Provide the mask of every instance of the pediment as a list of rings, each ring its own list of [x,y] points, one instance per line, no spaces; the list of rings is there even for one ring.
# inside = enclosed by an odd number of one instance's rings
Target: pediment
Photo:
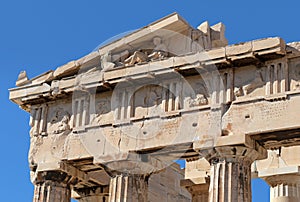
[[[45,73],[46,74],[29,80],[26,76],[25,72],[21,73],[16,84],[19,86],[38,84],[76,75],[94,68],[100,69],[104,72],[117,69],[118,67],[131,66],[137,63],[143,63],[152,61],[163,60],[172,57],[180,56],[212,49],[218,47],[222,47],[227,45],[227,41],[224,36],[225,28],[223,24],[219,23],[213,26],[209,26],[208,21],[203,23],[195,29],[180,16],[176,13],[173,13],[144,27],[127,34],[114,38],[108,43],[101,46],[89,54],[83,57],[58,67],[53,71]],[[140,52],[145,54],[139,54],[139,57],[135,60],[131,60],[130,57],[133,57],[135,52]],[[154,45],[154,38],[158,38],[162,41],[160,46]],[[159,51],[154,57],[149,57],[155,50]]]
[[[121,52],[125,50],[138,49],[144,47],[154,48],[152,42],[151,42],[154,37],[159,36],[165,41],[177,35],[188,36],[191,29],[193,29],[192,26],[187,23],[181,16],[176,13],[173,13],[140,29],[136,30],[125,36],[119,39],[117,39],[101,47],[100,47],[98,51],[100,55],[106,54],[108,52],[114,53]]]
[[[98,49],[98,53],[101,58],[102,68],[105,71],[111,70],[116,67],[127,66],[131,66],[136,64],[158,60],[163,60],[169,57],[185,55],[191,53],[200,52],[204,50],[209,50],[216,47],[222,47],[227,45],[227,41],[224,35],[225,27],[221,22],[211,27],[210,26],[207,21],[203,23],[196,29],[190,25],[181,17],[176,12],[151,24],[122,37],[102,46]]]

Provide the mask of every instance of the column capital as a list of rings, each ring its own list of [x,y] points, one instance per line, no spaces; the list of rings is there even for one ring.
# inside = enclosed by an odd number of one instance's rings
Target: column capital
[[[116,155],[107,156],[103,157],[98,157],[94,159],[94,163],[98,163],[102,166],[104,166],[106,171],[111,174],[116,173],[123,173],[123,174],[127,173],[131,175],[150,175],[150,174],[158,172],[162,170],[166,167],[166,164],[162,161],[151,156],[146,154],[142,154],[131,152],[125,152],[123,153],[121,152]]]
[[[300,174],[281,174],[283,175],[278,175],[268,176],[263,178],[270,186],[270,201],[273,202],[285,201],[286,202],[298,202],[300,199]]]
[[[71,177],[67,174],[63,172],[59,171],[42,171],[44,172],[39,172],[35,173],[35,176],[33,182],[35,185],[35,189],[34,193],[33,202],[69,202],[71,197],[71,193],[70,184]]]
[[[199,152],[200,155],[205,158],[212,164],[213,164],[226,159],[227,162],[238,162],[243,161],[241,162],[247,163],[247,162],[251,164],[254,160],[266,157],[266,153],[267,154],[265,150],[260,150],[244,146],[222,146],[218,147],[215,147],[207,149],[201,150]]]
[[[251,202],[251,163],[255,160],[262,157],[266,156],[265,150],[257,149],[243,145],[225,145],[223,146],[213,147],[199,150],[199,154],[206,159],[210,163],[211,167],[210,176],[209,199],[210,202],[227,201],[238,201]]]
[[[61,184],[68,184],[71,178],[67,173],[60,171],[41,171],[43,172],[39,172],[35,173],[35,175],[33,179],[33,183],[36,184],[45,183],[45,182],[49,183],[49,182]]]
[[[300,173],[298,174],[286,174],[276,175],[264,177],[261,177],[272,187],[274,187],[281,184],[287,185],[298,184],[300,185]]]
[[[258,177],[264,180],[270,187],[270,202],[278,202],[282,201],[287,202],[296,202],[300,201],[300,174],[299,157],[295,154],[299,153],[299,146],[294,146],[292,147],[282,147],[278,149],[268,151],[268,159],[262,160],[256,163],[257,167]]]

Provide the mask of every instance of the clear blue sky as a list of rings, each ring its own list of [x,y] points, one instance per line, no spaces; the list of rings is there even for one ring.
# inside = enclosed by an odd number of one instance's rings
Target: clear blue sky
[[[30,116],[8,100],[8,88],[14,87],[18,75],[21,70],[26,70],[30,78],[51,69],[53,69],[71,60],[79,58],[93,50],[98,45],[107,39],[118,34],[144,26],[175,11],[185,18],[191,25],[196,26],[207,19],[212,24],[222,21],[227,27],[226,34],[230,44],[242,42],[264,37],[279,36],[283,38],[288,42],[300,40],[299,13],[300,1],[265,1],[261,0],[243,1],[187,1],[169,0],[135,1],[69,0],[2,0],[0,4],[0,62],[2,73],[2,78],[0,82],[1,114],[1,165],[0,169],[1,181],[0,185],[1,201],[10,202],[27,202],[32,200],[33,188],[29,179],[29,170],[27,160],[27,154],[29,147],[28,122]],[[253,202],[260,202],[268,201],[269,194],[268,187],[260,181],[254,181],[253,186]]]

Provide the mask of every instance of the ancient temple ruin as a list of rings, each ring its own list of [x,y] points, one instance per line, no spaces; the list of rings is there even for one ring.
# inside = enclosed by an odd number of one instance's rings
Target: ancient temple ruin
[[[300,200],[300,121],[300,72],[300,42],[287,44],[280,37],[266,38],[232,45],[228,45],[225,35],[225,26],[221,23],[211,26],[206,21],[196,28],[189,25],[179,14],[174,13],[147,26],[108,43],[82,58],[71,62],[31,79],[27,79],[26,72],[21,72],[16,83],[17,87],[10,89],[10,99],[30,114],[30,141],[29,161],[32,182],[35,186],[33,202],[66,202],[73,198],[81,202],[154,201],[211,201],[251,202],[251,178],[263,178],[270,186],[271,201],[295,202]],[[185,159],[186,165],[183,171],[174,162]]]

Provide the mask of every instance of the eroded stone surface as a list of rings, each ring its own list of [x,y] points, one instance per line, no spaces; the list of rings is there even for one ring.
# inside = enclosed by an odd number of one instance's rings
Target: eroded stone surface
[[[210,201],[251,201],[250,178],[250,164],[255,160],[266,158],[266,149],[280,150],[280,157],[273,154],[265,161],[257,161],[253,169],[259,177],[274,179],[279,175],[291,175],[299,164],[299,159],[290,157],[292,152],[299,152],[295,146],[291,151],[290,146],[299,145],[300,139],[299,107],[300,99],[300,55],[298,42],[287,44],[280,38],[276,37],[256,40],[228,46],[224,33],[226,27],[221,23],[211,26],[206,21],[195,29],[175,13],[106,45],[76,61],[72,61],[52,71],[47,72],[29,80],[24,72],[19,75],[16,88],[10,89],[10,99],[22,108],[30,113],[30,142],[29,161],[33,183],[44,172],[64,172],[71,178],[66,182],[61,182],[68,188],[66,197],[61,195],[60,183],[54,184],[42,179],[36,186],[36,201],[44,201],[44,190],[51,189],[49,197],[55,196],[53,200],[68,200],[71,187],[78,192],[76,197],[83,201],[105,201],[110,194],[110,201],[123,201],[130,196],[134,200],[147,201],[148,191],[147,176],[153,176],[161,173],[179,158],[187,160],[185,181],[181,184],[189,190],[195,202],[208,197],[207,193],[202,192],[210,179]],[[168,190],[168,197],[161,197],[165,200],[187,201],[190,197],[185,193],[178,195],[180,175],[169,170],[172,181],[160,175],[160,185],[153,183],[149,189],[156,201],[159,197],[159,188],[176,186]],[[271,184],[274,190],[283,190],[280,183]],[[294,190],[296,185],[287,184],[287,190]],[[111,191],[101,192],[100,187],[109,187]],[[134,175],[143,180],[134,180]],[[234,177],[240,177],[239,181],[234,181]]]

